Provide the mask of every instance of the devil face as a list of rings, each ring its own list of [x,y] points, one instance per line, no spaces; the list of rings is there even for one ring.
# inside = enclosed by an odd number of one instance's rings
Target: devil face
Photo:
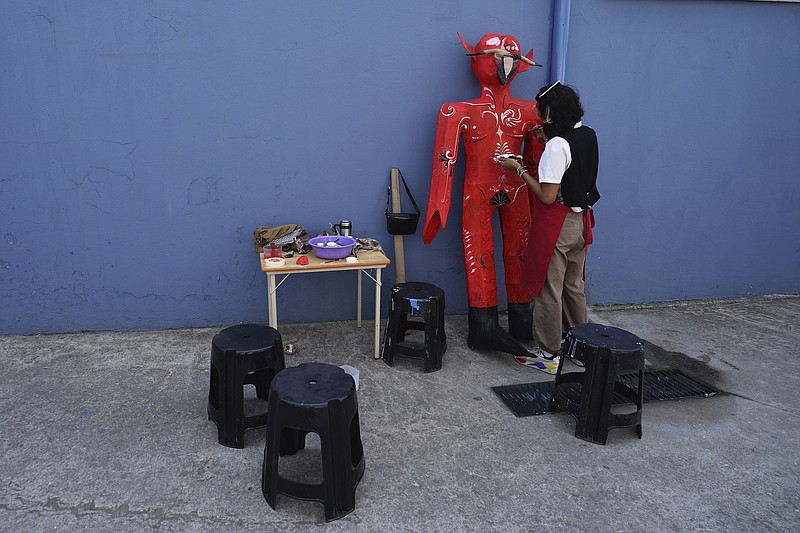
[[[498,81],[503,85],[509,83],[519,70],[519,59],[521,52],[519,43],[515,37],[508,35],[502,35],[494,33],[490,33],[483,36],[472,52],[480,55],[473,56],[472,67],[473,73],[478,81],[484,85],[495,85]]]

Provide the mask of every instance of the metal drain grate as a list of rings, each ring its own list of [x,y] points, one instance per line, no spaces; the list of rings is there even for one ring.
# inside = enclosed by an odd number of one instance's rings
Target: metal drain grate
[[[645,371],[643,381],[643,402],[713,396],[717,391],[686,376],[677,370],[663,370],[661,371]],[[553,382],[539,382],[515,385],[490,387],[517,417],[523,417],[548,413],[548,404],[552,394]],[[580,401],[580,383],[566,383],[559,388],[571,400]],[[638,375],[633,373],[618,376],[618,381],[635,390],[638,386]],[[612,405],[623,405],[632,403],[626,398],[616,393],[612,397]]]
[[[551,397],[552,393],[553,382],[541,382],[516,385],[497,386],[491,388],[517,417],[523,417],[548,413],[548,403]]]
[[[643,382],[643,398],[644,402],[694,397],[706,397],[713,396],[717,391],[688,377],[676,370],[665,370],[663,371],[645,371]],[[635,390],[638,386],[638,376],[634,373],[620,375],[617,380]]]

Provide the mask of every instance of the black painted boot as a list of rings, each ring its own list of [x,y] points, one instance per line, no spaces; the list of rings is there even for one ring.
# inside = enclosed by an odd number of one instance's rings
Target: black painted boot
[[[531,356],[532,354],[516,341],[499,324],[497,306],[485,308],[468,307],[468,337],[467,341],[470,348],[479,348],[503,352],[518,356]]]
[[[533,315],[532,302],[524,303],[516,303],[508,302],[508,323],[510,335],[515,339],[522,341],[530,341],[534,339],[533,334]]]

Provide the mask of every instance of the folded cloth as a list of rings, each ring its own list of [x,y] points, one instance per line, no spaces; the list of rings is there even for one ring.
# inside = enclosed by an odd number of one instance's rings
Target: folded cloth
[[[254,233],[254,245],[256,253],[262,253],[264,246],[268,246],[272,243],[281,248],[294,249],[298,251],[302,251],[302,242],[307,241],[309,237],[306,231],[302,226],[295,224],[289,224],[271,228],[266,226],[257,227]]]
[[[379,251],[383,253],[381,245],[377,240],[370,238],[357,238],[356,241],[355,251]]]

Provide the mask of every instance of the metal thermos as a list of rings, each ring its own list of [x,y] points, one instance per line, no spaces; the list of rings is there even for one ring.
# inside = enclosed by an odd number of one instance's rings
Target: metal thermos
[[[352,236],[352,225],[351,221],[347,220],[341,220],[339,224],[335,224],[333,225],[339,235],[346,236]]]

